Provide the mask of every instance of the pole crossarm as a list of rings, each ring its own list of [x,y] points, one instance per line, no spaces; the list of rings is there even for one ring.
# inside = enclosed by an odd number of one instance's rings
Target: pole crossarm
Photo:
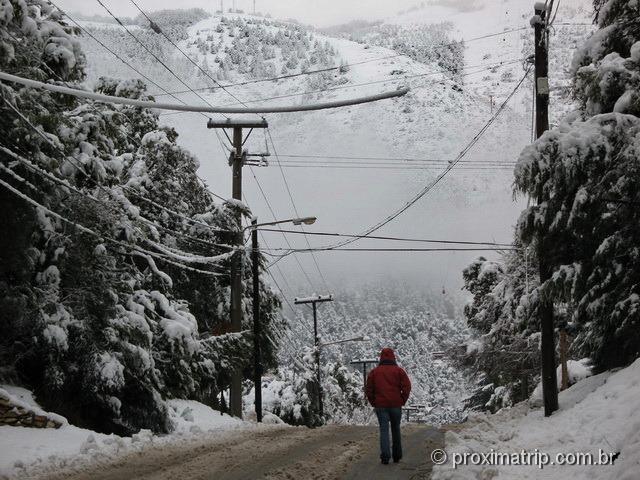
[[[409,91],[409,87],[403,87],[396,90],[384,92],[379,94],[351,99],[301,105],[254,107],[228,107],[222,106],[216,107],[192,105],[182,105],[169,103],[157,102],[105,95],[83,90],[45,83],[9,74],[5,72],[0,72],[0,80],[12,82],[31,87],[107,103],[121,104],[145,108],[178,111],[212,113],[247,114],[274,113],[287,113],[328,109],[357,105],[406,95]],[[256,129],[265,127],[252,127]]]
[[[294,298],[294,304],[302,304],[317,303],[333,301],[333,295],[316,295],[312,296],[299,298],[298,297]]]
[[[355,365],[362,364],[375,364],[379,362],[379,360],[377,359],[357,359],[359,360],[354,360],[349,363]]]
[[[319,295],[315,294],[307,297],[294,297],[294,304],[311,304],[313,312],[313,324],[314,344],[315,350],[314,354],[316,362],[316,379],[318,390],[318,409],[321,420],[324,418],[322,382],[320,360],[320,350],[321,346],[318,331],[317,308],[317,303],[320,303],[333,301],[333,295]]]
[[[237,127],[244,128],[268,128],[268,122],[264,118],[260,120],[255,120],[249,119],[245,120],[239,119],[233,119],[229,118],[225,120],[219,120],[209,119],[206,127],[210,129],[215,128],[233,128]]]

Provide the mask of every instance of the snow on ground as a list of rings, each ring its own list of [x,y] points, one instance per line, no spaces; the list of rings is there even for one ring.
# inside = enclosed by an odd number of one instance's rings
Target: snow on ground
[[[560,409],[549,418],[545,418],[541,408],[531,409],[525,401],[510,409],[503,410],[494,415],[480,414],[471,416],[467,427],[457,432],[447,432],[445,438],[445,450],[449,456],[449,461],[443,466],[435,467],[433,480],[498,479],[563,479],[568,478],[602,480],[636,480],[640,471],[640,413],[638,409],[640,394],[640,358],[627,368],[614,372],[607,372],[584,379],[561,393],[559,399]],[[594,462],[609,461],[608,453],[619,454],[612,464],[568,465],[525,466],[521,465],[500,466],[492,465],[460,465],[453,469],[452,457],[475,453],[519,453],[523,450],[533,454],[537,451],[549,455],[549,460],[556,463],[556,454],[593,453]]]
[[[150,430],[142,430],[131,437],[121,437],[117,435],[107,435],[71,425],[63,418],[59,417],[65,424],[59,429],[44,429],[6,426],[0,426],[0,479],[29,477],[36,474],[40,476],[66,469],[77,471],[99,462],[103,462],[118,458],[126,454],[160,446],[166,446],[209,438],[218,438],[232,432],[244,429],[269,428],[247,421],[243,421],[212,409],[196,401],[174,399],[168,401],[170,409],[169,416],[174,425],[174,431],[168,435],[154,435]],[[1,385],[2,389],[34,410],[42,411],[30,391],[19,387]],[[269,423],[277,423],[277,417],[269,414]]]

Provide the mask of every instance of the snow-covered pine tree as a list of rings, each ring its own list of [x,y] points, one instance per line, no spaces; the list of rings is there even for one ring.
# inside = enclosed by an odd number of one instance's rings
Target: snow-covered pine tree
[[[577,330],[574,346],[584,355],[591,357],[599,370],[627,364],[640,355],[640,215],[638,207],[640,186],[640,31],[640,4],[635,0],[595,0],[596,20],[600,28],[576,53],[573,63],[576,97],[580,103],[580,110],[567,117],[558,128],[547,132],[536,142],[522,152],[515,171],[515,191],[532,197],[534,204],[522,213],[517,231],[525,244],[541,236],[545,238],[547,261],[553,270],[553,277],[538,288],[537,294],[552,298],[556,305],[563,304]]]
[[[530,304],[531,300],[527,293],[535,291],[538,281],[535,256],[532,251],[521,248],[513,251],[505,252],[500,261],[490,261],[481,256],[469,265],[463,272],[465,287],[474,297],[463,309],[468,325],[477,335],[460,358],[462,364],[471,366],[475,372],[477,388],[465,402],[469,408],[494,411],[527,398],[535,386],[539,372],[539,345],[535,315]]]

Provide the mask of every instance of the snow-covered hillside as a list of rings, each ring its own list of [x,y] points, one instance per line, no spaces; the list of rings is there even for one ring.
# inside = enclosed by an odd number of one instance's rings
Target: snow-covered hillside
[[[261,219],[273,218],[252,176],[255,172],[277,217],[283,218],[295,213],[282,179],[285,174],[299,213],[318,216],[318,228],[327,231],[358,231],[386,216],[437,175],[479,131],[492,114],[492,107],[465,86],[461,87],[441,73],[441,66],[416,62],[389,49],[313,34],[311,44],[328,42],[334,53],[328,62],[354,64],[346,71],[327,77],[328,91],[298,96],[293,94],[311,91],[321,77],[317,75],[230,87],[226,89],[245,103],[285,95],[268,103],[283,104],[356,97],[408,84],[413,91],[401,99],[330,111],[266,116],[284,169],[280,170],[272,155],[270,168],[256,168],[246,173],[245,194],[248,202]],[[511,105],[461,163],[428,197],[385,229],[386,233],[402,233],[407,236],[507,240],[520,207],[511,200],[511,170],[494,165],[512,162],[530,137],[528,114],[518,103]],[[460,285],[459,272],[474,253],[438,254],[383,254],[374,262],[366,255],[347,253],[317,254],[320,263],[333,281],[345,277],[344,261],[350,264],[350,274],[372,275],[402,271],[423,283]],[[206,119],[196,114],[166,114],[161,117],[181,134],[179,140],[201,159],[201,173],[215,191],[228,196],[230,180],[226,157],[213,132],[205,128]],[[216,61],[225,45],[231,45],[241,27],[222,24],[220,16],[212,16],[188,28],[188,38],[178,44],[192,57],[215,72]],[[125,32],[114,34],[110,24],[108,29],[91,31],[170,91],[183,91],[187,89],[147,55]],[[190,87],[204,87],[212,83],[167,42],[147,29],[141,36]],[[121,76],[137,75],[90,39],[85,40],[91,80],[99,73]],[[413,169],[372,168],[355,159],[339,165],[332,156],[411,158],[426,160]],[[288,260],[279,264],[294,286],[302,286],[304,278],[295,262]],[[229,94],[220,89],[199,93],[212,104],[236,103]],[[236,67],[225,74],[228,83],[247,82],[256,78]],[[264,29],[287,36],[304,29],[275,22]],[[285,155],[317,155],[322,168],[293,163],[297,158]],[[265,151],[265,138],[256,131],[246,146],[253,152]],[[283,70],[282,48],[275,44],[276,57],[267,61],[279,75]],[[279,234],[264,234],[270,247],[286,246]],[[260,27],[263,20],[240,15],[248,30]],[[305,255],[299,259],[309,273],[315,271],[312,259]],[[177,96],[191,103],[203,103],[196,95],[184,93]],[[300,58],[298,67],[287,70],[298,73],[309,58]],[[293,246],[306,246],[303,239],[290,237]],[[504,101],[504,96],[496,95],[496,105]],[[487,59],[482,63],[495,64],[494,59]],[[151,93],[162,93],[152,86]],[[245,61],[251,67],[252,56]]]
[[[406,25],[443,22],[452,24],[455,39],[471,39],[465,43],[465,65],[480,65],[487,62],[510,62],[516,60],[523,60],[533,53],[533,30],[528,23],[533,14],[534,3],[520,0],[477,0],[471,2],[468,8],[462,10],[451,6],[444,6],[445,2],[434,5],[423,5],[401,14],[394,18],[387,19],[385,23]],[[575,49],[596,28],[592,25],[593,8],[591,0],[569,0],[555,3],[558,8],[550,38],[550,79],[552,90],[550,105],[551,122],[556,122],[566,112],[571,100],[568,90],[569,84],[568,72]],[[480,71],[466,77],[465,82],[478,96],[482,102],[496,101],[513,87],[513,83],[519,76],[522,70],[521,63],[515,63],[490,72]],[[531,113],[531,95],[533,84],[530,80],[519,99],[518,111]],[[500,34],[484,38],[478,38],[490,34]]]

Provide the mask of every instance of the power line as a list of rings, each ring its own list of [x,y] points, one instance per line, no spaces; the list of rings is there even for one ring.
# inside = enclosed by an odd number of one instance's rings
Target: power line
[[[284,164],[282,168],[312,168],[335,169],[353,169],[376,170],[414,171],[429,170],[441,170],[441,168],[437,166],[413,167],[387,166],[365,166],[349,165],[343,166],[315,164],[300,164],[298,165]],[[513,170],[513,166],[506,166],[502,167],[496,166],[488,166],[486,167],[460,167],[456,170],[463,171],[473,171],[475,172],[484,170],[493,172],[498,171],[509,171]]]
[[[191,63],[197,67],[200,71],[221,88],[234,99],[240,103],[244,105],[242,101],[232,93],[227,90],[226,87],[221,84],[215,79],[206,71],[200,66],[185,52],[167,35],[165,34],[163,30],[157,27],[159,31],[168,42],[172,45]],[[130,0],[131,2],[149,22],[153,22],[151,18],[142,10],[134,0]],[[189,90],[195,93],[196,90],[191,89]]]
[[[530,65],[521,79],[518,83],[489,120],[449,165],[445,170],[426,186],[422,189],[401,207],[393,213],[366,230],[361,236],[364,237],[378,230],[395,219],[407,210],[434,188],[456,165],[469,151],[473,147],[506,107],[508,103],[526,79],[531,69]],[[357,241],[359,239],[353,238],[328,247],[330,248],[337,248]]]
[[[291,202],[295,213],[299,218],[300,216],[298,211],[281,163],[273,138],[269,129],[267,129],[267,134],[273,148],[276,159]],[[315,254],[311,252],[312,259],[320,277],[325,289],[328,291],[330,290],[327,280],[320,267]],[[308,236],[305,233],[304,226],[301,225],[301,230],[308,248],[311,248]],[[331,308],[336,316],[338,316],[336,308],[331,301]],[[346,315],[344,311],[344,307],[340,306],[343,310],[343,317],[346,318]]]
[[[250,170],[258,188],[272,216],[274,221],[278,220],[273,208],[270,203],[262,186],[258,180],[252,167],[251,166]],[[304,268],[301,263],[298,257],[294,256],[294,258],[305,278],[311,287],[313,288],[313,283],[309,275]],[[288,239],[283,232],[283,237],[288,247],[292,249],[291,245]],[[278,224],[278,230],[280,227]]]
[[[73,18],[70,16],[55,3],[51,0],[47,0],[52,5],[80,29],[84,33],[86,34],[95,41],[102,47],[135,72],[151,84],[163,91],[165,95],[169,95],[181,102],[183,101],[178,97],[165,89],[148,76],[143,73],[138,69],[119,55],[112,49],[105,44]]]
[[[300,217],[298,210],[293,197],[292,192],[281,164],[275,144],[273,138],[269,129],[267,129],[267,134],[272,146],[281,174],[284,183],[291,203],[294,211],[297,217]],[[313,260],[316,268],[324,285],[328,290],[328,286],[325,278],[320,268],[315,255],[312,255]],[[304,234],[305,241],[310,248],[310,244],[307,236]],[[302,231],[304,232],[304,228],[305,227],[301,226]]]
[[[282,158],[320,159],[333,160],[331,159],[340,160],[357,160],[380,161],[414,162],[444,163],[448,163],[451,161],[447,159],[427,159],[416,157],[396,157],[374,156],[359,156],[337,155],[324,155],[302,154],[282,154],[278,155]],[[469,161],[461,160],[461,163],[474,163],[477,161]]]
[[[186,104],[184,101],[175,95],[169,92],[149,77],[143,73],[124,59],[95,36],[72,17],[69,15],[56,4],[52,0],[48,0],[52,5],[73,23],[83,32],[86,34],[113,56],[150,83],[154,85],[167,94],[174,98],[181,103]],[[215,197],[223,201],[227,201],[225,198],[207,189],[208,192]],[[222,147],[222,143],[217,131],[216,130],[216,135]],[[202,115],[207,118],[205,114]]]
[[[40,65],[46,69],[49,73],[55,77],[65,85],[70,87],[69,83],[67,82],[44,62],[40,60]],[[203,180],[198,175],[198,179],[205,190],[211,195],[223,201],[226,201],[226,199],[207,188]],[[139,144],[137,140],[132,137],[128,132],[123,132],[129,140],[131,144],[139,148]],[[102,112],[92,103],[87,103],[88,106],[94,111],[99,114]],[[7,32],[8,34],[16,43],[17,46],[20,42],[11,32]],[[118,58],[137,72],[137,70],[119,57]],[[187,237],[188,235],[178,232],[174,232]],[[167,230],[167,228],[159,225],[155,225],[161,228]],[[74,20],[69,17],[68,18],[78,25]],[[180,101],[181,101],[178,97],[173,97]],[[103,45],[108,51],[110,49]],[[100,45],[99,40],[95,39]],[[215,135],[218,135],[217,130]],[[113,52],[114,55],[118,56]],[[149,80],[153,82],[150,78]],[[91,35],[88,31],[89,35]]]
[[[222,85],[219,87],[204,87],[196,90],[204,91],[207,90],[214,90],[218,88],[229,88],[267,82],[271,82],[280,80],[321,73],[348,68],[364,64],[408,55],[403,53],[399,53],[386,56],[345,64],[339,66],[320,69],[292,74],[283,75],[264,79],[259,79],[240,82]],[[472,38],[467,40],[463,39],[458,42],[437,45],[436,48],[442,48],[456,45],[461,42],[469,42],[491,37],[498,36],[503,34],[526,30],[528,27],[520,27],[515,29],[494,33]],[[187,93],[190,91],[178,91],[173,93]],[[443,69],[442,72],[450,72],[450,70]],[[159,96],[164,94],[159,94]]]
[[[389,166],[412,167],[439,167],[448,165],[449,162],[437,161],[432,162],[428,161],[401,161],[395,162],[391,160],[383,162],[365,161],[328,161],[313,160],[295,159],[293,160],[281,160],[282,165],[330,165],[343,165],[368,166]],[[461,165],[465,167],[473,167],[478,166],[483,167],[512,167],[517,164],[514,162],[484,160],[461,162]]]
[[[225,87],[220,84],[214,79],[198,65],[176,44],[165,34],[161,31],[162,35],[184,56],[193,64],[198,68],[212,80],[216,83],[228,93],[229,95],[240,103],[246,106],[240,99],[228,91]],[[145,17],[147,20],[151,21],[151,20],[144,12],[135,2],[136,1],[132,0],[131,1]],[[268,203],[268,201],[266,196],[263,191],[254,173],[254,177],[259,186],[260,189],[263,195],[266,202]],[[102,4],[99,0],[96,1],[102,5]],[[126,29],[122,24],[120,21],[119,23]],[[305,273],[303,268],[303,273],[307,274]],[[275,283],[275,279],[272,277],[274,281]],[[276,285],[279,287],[276,281]],[[251,168],[252,172],[253,174],[253,168],[252,170]],[[274,220],[275,218],[275,213],[274,215]],[[186,86],[189,88],[191,87]],[[301,264],[300,267],[302,268]]]
[[[115,205],[107,203],[82,191],[70,184],[66,181],[42,169],[23,157],[17,154],[4,146],[0,143],[0,150],[14,159],[23,165],[29,170],[47,179],[49,182],[57,184],[64,188],[72,191],[77,195],[103,205],[108,208],[113,209]],[[139,214],[137,218],[143,222],[155,228],[158,228],[171,234],[187,239],[193,243],[198,243],[209,247],[220,248],[234,248],[229,245],[219,244],[213,243],[161,225]],[[20,151],[20,148],[16,146]]]
[[[130,245],[102,234],[99,234],[91,229],[77,222],[70,220],[46,207],[4,181],[0,179],[0,185],[34,207],[38,208],[63,222],[73,226],[82,232],[93,236],[101,241],[106,241],[110,243],[124,247],[139,255],[152,257],[173,265],[182,269],[212,276],[224,276],[224,274],[197,269],[182,264],[169,259],[163,255],[143,249],[137,245]]]
[[[480,242],[474,241],[462,241],[446,240],[430,239],[408,238],[389,236],[374,236],[370,235],[366,236],[354,234],[350,234],[323,232],[311,232],[309,231],[303,232],[292,230],[278,230],[266,228],[262,228],[259,230],[266,232],[279,232],[277,231],[293,234],[301,234],[313,236],[326,236],[337,237],[360,238],[376,240],[399,241],[406,242],[429,243],[457,244],[474,245],[488,245],[495,246],[512,247],[513,243]]]
[[[308,91],[254,99],[250,100],[245,100],[244,104],[264,102],[272,100],[329,92],[344,89],[396,82],[398,81],[425,77],[448,72],[445,68],[437,71],[420,74],[406,75],[399,78],[389,78],[354,84],[346,84],[328,88]],[[467,76],[483,72],[498,67],[521,63],[523,59],[514,59],[495,63],[470,66],[464,68],[474,68],[485,67],[480,70],[472,72],[466,72],[461,74],[461,76]],[[183,111],[160,114],[164,116],[184,113]],[[427,86],[418,86],[413,89],[424,88]],[[224,104],[224,106],[234,105],[235,103]],[[268,113],[275,113],[273,112],[265,112]]]
[[[81,168],[74,157],[69,156],[54,143],[51,140],[48,136],[39,129],[3,96],[2,99],[19,117],[24,122],[53,148],[60,154],[64,156],[74,167],[79,172],[99,189],[109,196],[114,196],[112,192],[97,181]],[[228,231],[216,229],[206,223],[195,220],[166,207],[144,196],[125,186],[121,187],[135,197],[148,203],[164,211],[191,223],[197,225],[204,227],[213,232],[224,233]]]
[[[118,22],[127,33],[130,36],[140,45],[161,65],[170,73],[182,84],[204,102],[211,107],[213,107],[207,100],[194,90],[180,77],[160,58],[143,42],[126,27],[104,4],[101,0],[96,0],[97,3],[112,17]],[[224,113],[222,112],[213,112],[216,113]]]
[[[344,248],[340,247],[332,248],[321,248],[301,249],[289,250],[285,248],[272,248],[267,251],[267,249],[261,249],[265,254],[276,257],[284,257],[294,253],[302,253],[327,252],[341,251],[360,252],[453,252],[490,251],[512,251],[518,249],[514,247],[459,248],[372,248]],[[269,254],[272,251],[282,251],[287,252],[282,255]]]

